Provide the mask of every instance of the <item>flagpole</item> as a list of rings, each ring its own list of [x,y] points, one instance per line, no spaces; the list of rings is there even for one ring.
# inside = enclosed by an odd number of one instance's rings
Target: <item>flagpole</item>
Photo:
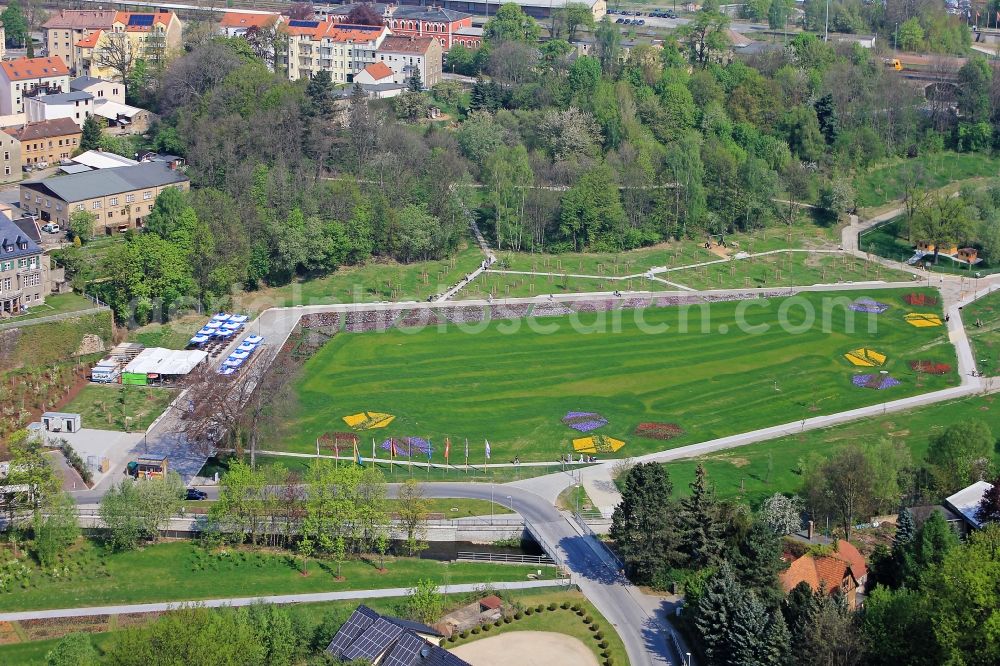
[[[427,461],[427,478],[429,482],[431,464],[432,446],[430,437],[428,438]]]
[[[409,472],[411,479],[413,475],[412,458],[412,438],[407,436],[407,455]]]
[[[469,439],[465,438],[465,461],[466,473],[468,476],[469,470],[469,447],[468,440]]]

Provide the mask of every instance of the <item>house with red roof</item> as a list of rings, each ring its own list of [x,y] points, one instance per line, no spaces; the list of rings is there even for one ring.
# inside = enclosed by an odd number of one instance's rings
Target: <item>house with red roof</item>
[[[55,94],[69,92],[70,73],[66,64],[61,58],[53,56],[38,58],[21,58],[0,63],[0,115],[18,114],[24,111],[24,98],[48,94]]]
[[[289,80],[310,78],[320,71],[329,71],[334,84],[343,84],[353,82],[354,76],[368,65],[376,62],[376,51],[389,34],[389,30],[383,26],[352,25],[310,20],[289,20],[282,29],[288,36],[287,67]]]
[[[789,567],[779,574],[779,580],[786,594],[804,581],[812,589],[825,595],[842,594],[851,609],[858,605],[858,596],[863,594],[868,574],[867,566],[864,558],[855,546],[844,540],[835,540],[829,553],[824,549],[815,554],[806,553],[799,556],[786,552],[782,558],[789,563]]]
[[[46,34],[47,55],[61,57],[73,75],[79,75],[83,73],[76,58],[76,44],[101,31],[111,30],[117,13],[113,10],[68,10],[64,9],[52,15],[42,26]]]
[[[441,45],[435,37],[427,36],[419,37],[411,35],[392,35],[383,40],[376,52],[376,61],[387,65],[394,73],[396,83],[406,83],[414,74],[418,74],[424,87],[429,88],[439,83],[442,77],[443,54]]]

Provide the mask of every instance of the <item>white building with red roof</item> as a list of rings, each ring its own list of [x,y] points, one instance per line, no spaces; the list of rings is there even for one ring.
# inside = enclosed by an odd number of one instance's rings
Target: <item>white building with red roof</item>
[[[40,58],[21,58],[0,63],[0,115],[18,114],[24,111],[23,98],[46,94],[54,94],[70,92],[70,71],[62,59],[56,56]]]
[[[273,12],[227,11],[220,20],[219,29],[220,34],[229,37],[236,37],[245,36],[248,30],[255,29],[259,30],[273,28],[283,23],[286,19],[281,13]]]
[[[349,25],[321,21],[289,20],[283,29],[288,36],[287,68],[289,80],[311,78],[320,71],[329,71],[334,84],[351,83],[355,74],[376,61],[376,51],[389,34],[389,30],[383,26]]]

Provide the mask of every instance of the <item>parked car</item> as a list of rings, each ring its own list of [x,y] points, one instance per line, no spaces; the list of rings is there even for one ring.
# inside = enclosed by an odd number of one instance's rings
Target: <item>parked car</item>
[[[41,227],[42,231],[52,234],[58,234],[61,230],[59,224],[50,222]]]
[[[185,499],[194,501],[207,499],[207,493],[201,490],[193,488],[187,488]]]
[[[638,19],[636,22],[636,24],[641,25],[645,25],[645,20],[643,19]]]
[[[618,17],[615,21],[616,24],[622,24],[624,20],[625,19],[619,18]]]

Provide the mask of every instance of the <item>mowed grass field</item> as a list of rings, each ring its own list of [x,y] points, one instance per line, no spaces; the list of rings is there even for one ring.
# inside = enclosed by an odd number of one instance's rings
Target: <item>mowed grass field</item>
[[[968,305],[963,309],[962,317],[968,336],[973,347],[974,356],[978,370],[987,376],[995,376],[1000,374],[1000,292],[994,292]],[[977,320],[981,325],[977,326]]]
[[[419,436],[433,441],[433,461],[443,462],[444,437],[452,438],[451,463],[463,463],[465,437],[470,441],[470,462],[482,465],[485,439],[492,443],[492,462],[548,460],[573,451],[572,438],[584,436],[560,422],[568,411],[597,412],[610,422],[595,432],[626,441],[616,457],[626,457],[903,397],[958,384],[955,371],[939,376],[919,375],[909,369],[911,359],[955,364],[954,349],[947,343],[945,327],[916,328],[904,322],[906,288],[802,294],[796,297],[688,308],[647,308],[637,322],[636,310],[480,324],[472,331],[453,326],[338,335],[306,362],[296,383],[297,405],[267,447],[313,453],[317,438],[325,432],[350,430],[341,417],[364,411],[383,412],[396,416],[387,428],[360,431],[362,453],[369,456],[372,438]],[[851,377],[861,371],[842,356],[858,347],[869,347],[888,356],[885,365],[866,372],[888,371],[902,383],[884,391],[855,387]],[[875,328],[869,331],[867,315],[855,315],[853,328],[844,303],[860,296],[871,296],[891,305],[887,312],[873,317]],[[641,422],[676,423],[684,433],[667,441],[641,438],[633,433]],[[808,325],[806,312],[815,313],[815,321]],[[829,306],[830,299],[840,299],[841,305]],[[783,312],[788,326],[778,325]]]

